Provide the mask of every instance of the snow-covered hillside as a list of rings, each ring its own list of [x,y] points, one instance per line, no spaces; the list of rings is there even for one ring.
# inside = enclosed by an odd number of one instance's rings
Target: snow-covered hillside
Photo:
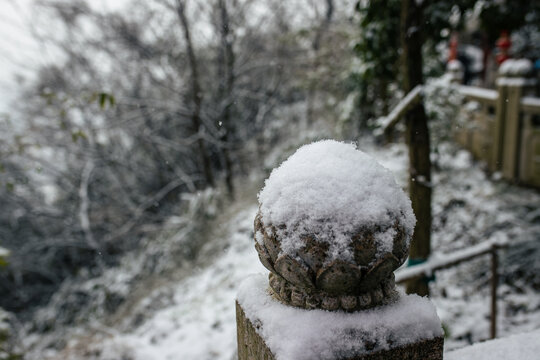
[[[236,349],[236,334],[234,301],[239,283],[250,273],[267,273],[259,262],[253,244],[253,221],[257,210],[256,195],[262,180],[257,178],[243,188],[241,200],[226,206],[209,226],[213,228],[210,238],[199,253],[206,258],[194,263],[195,267],[181,276],[165,278],[146,292],[137,285],[129,287],[140,299],[130,309],[114,315],[114,321],[105,317],[99,322],[74,328],[66,336],[66,348],[59,351],[50,347],[54,332],[44,337],[37,335],[30,336],[28,342],[34,350],[29,353],[29,359],[55,358],[66,359],[136,360],[143,359],[209,359],[230,360],[234,358]],[[489,178],[465,151],[457,149],[453,144],[443,143],[434,159],[437,168],[434,177],[434,252],[447,252],[498,237],[505,237],[524,244],[504,253],[501,270],[504,283],[501,287],[499,333],[503,335],[540,328],[540,299],[538,292],[539,253],[540,217],[537,206],[540,201],[540,195],[532,190],[515,187]],[[488,338],[489,332],[489,259],[480,259],[437,273],[436,281],[431,284],[432,297],[447,333],[446,350]],[[369,140],[360,140],[359,148],[370,154],[393,172],[399,184],[406,186],[407,154],[405,145],[397,144],[378,148]],[[124,268],[115,269],[119,277]]]

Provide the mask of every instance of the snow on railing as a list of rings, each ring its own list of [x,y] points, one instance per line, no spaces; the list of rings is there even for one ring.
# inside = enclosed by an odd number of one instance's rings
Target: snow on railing
[[[457,90],[464,96],[472,98],[476,100],[483,100],[496,101],[498,97],[498,92],[495,90],[483,88],[473,86],[460,85]]]
[[[405,114],[408,109],[419,101],[421,97],[423,89],[423,85],[418,85],[410,91],[394,108],[387,116],[380,117],[377,122],[381,127],[385,133],[395,125],[401,118]]]
[[[430,258],[429,260],[421,264],[409,267],[396,271],[395,276],[396,283],[402,283],[412,279],[425,276],[429,277],[436,271],[452,267],[462,262],[464,262],[485,254],[490,253],[498,248],[503,248],[509,246],[507,241],[496,240],[494,241],[487,241],[468,248]]]
[[[395,279],[396,283],[403,283],[407,281],[421,277],[430,277],[436,271],[452,267],[459,264],[476,258],[486,254],[491,254],[491,305],[490,328],[490,334],[491,338],[496,338],[497,306],[497,288],[499,280],[498,271],[498,258],[497,249],[509,247],[510,243],[507,239],[503,240],[497,239],[484,242],[477,245],[450,253],[431,258],[424,263],[403,269],[395,272]]]
[[[520,105],[522,106],[523,110],[527,110],[525,111],[535,113],[540,113],[540,98],[536,97],[526,96],[527,97],[522,97],[520,101]]]

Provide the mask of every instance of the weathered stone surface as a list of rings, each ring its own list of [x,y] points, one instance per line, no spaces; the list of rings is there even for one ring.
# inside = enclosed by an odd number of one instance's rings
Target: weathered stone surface
[[[326,266],[321,269],[317,275],[317,287],[331,295],[350,294],[354,294],[362,277],[362,274],[360,268],[354,265],[338,260],[337,260]]]
[[[303,241],[304,245],[298,252],[299,257],[312,269],[321,269],[325,260],[329,245],[327,244],[316,241],[315,236],[301,236],[301,240]]]
[[[255,241],[255,247],[264,266],[280,278],[270,285],[277,299],[292,306],[307,308],[322,307],[326,308],[335,300],[323,301],[326,297],[339,299],[337,309],[348,311],[355,311],[389,302],[395,295],[393,277],[393,271],[403,263],[407,255],[407,236],[397,222],[394,226],[395,233],[392,252],[378,254],[375,235],[382,232],[381,228],[363,229],[351,236],[351,250],[353,257],[352,261],[335,260],[328,263],[329,244],[317,240],[317,236],[313,234],[306,234],[299,236],[302,243],[295,256],[284,254],[281,248],[280,237],[288,231],[284,227],[264,224],[259,213],[255,220],[255,232],[262,235],[262,243]],[[340,296],[350,296],[355,295],[355,300],[340,301]],[[283,281],[288,282],[290,286],[284,287]]]
[[[369,264],[375,257],[377,249],[375,244],[375,240],[373,234],[368,232],[364,232],[356,235],[352,238],[352,242],[354,245],[354,254],[355,260],[358,265],[364,266],[368,266]]]
[[[380,259],[373,264],[370,270],[366,273],[364,277],[358,286],[359,288],[369,290],[376,289],[383,283],[384,279],[388,278],[389,274],[392,274],[393,270],[398,267],[399,261],[395,256],[391,254],[387,254],[386,256]]]
[[[313,283],[313,277],[309,268],[304,264],[294,259],[287,255],[280,255],[274,265],[275,271],[292,284],[302,288],[312,288],[314,284]]]
[[[327,310],[343,310],[349,312],[367,309],[380,305],[387,304],[392,302],[398,297],[395,287],[394,275],[392,274],[367,292],[359,294],[333,294],[312,288],[308,289],[296,286],[281,276],[271,272],[269,276],[270,289],[276,299],[285,304],[307,309],[321,308]]]
[[[272,272],[276,272],[273,266],[271,258],[266,249],[259,244],[255,242],[255,247],[257,251],[259,259],[263,265],[264,266],[269,270]]]
[[[275,358],[271,351],[266,345],[263,339],[258,335],[254,326],[245,315],[240,305],[236,303],[237,336],[238,352],[238,360],[274,360]]]
[[[339,357],[339,360],[443,360],[443,345],[444,341],[442,337],[437,337],[432,339],[424,340],[409,345],[393,347],[389,349],[373,352],[369,352],[360,356],[350,357]],[[264,324],[259,323],[254,326],[246,316],[241,306],[236,302],[237,331],[238,351],[238,360],[275,360],[275,356],[272,351],[266,344],[258,332]],[[293,359],[283,359],[286,360],[295,360]]]

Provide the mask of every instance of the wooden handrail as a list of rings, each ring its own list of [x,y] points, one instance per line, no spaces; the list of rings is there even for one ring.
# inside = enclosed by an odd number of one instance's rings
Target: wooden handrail
[[[495,248],[502,248],[508,246],[509,243],[497,241],[487,241],[469,248],[432,258],[421,264],[401,269],[395,272],[396,283],[403,283],[407,281],[421,277],[430,276],[436,271],[452,267],[458,264],[491,252]]]
[[[494,105],[498,98],[498,92],[495,90],[483,88],[472,86],[461,85],[457,87],[460,94],[470,99],[491,104]]]
[[[535,114],[540,114],[540,98],[536,97],[522,97],[520,101],[520,105],[522,110],[525,112]]]
[[[471,247],[467,249],[459,250],[449,254],[430,259],[424,263],[399,270],[395,273],[396,283],[403,283],[407,281],[421,277],[429,277],[436,271],[453,267],[463,262],[466,262],[486,254],[491,254],[491,272],[492,274],[490,284],[491,292],[490,311],[491,309],[490,324],[490,337],[495,339],[497,331],[496,322],[497,324],[497,289],[499,280],[498,269],[498,257],[497,250],[500,248],[506,248],[511,244],[507,241],[488,241]]]
[[[406,112],[414,105],[420,101],[423,89],[423,85],[417,85],[398,103],[388,115],[380,118],[377,121],[381,126],[385,134],[389,132],[399,121]]]

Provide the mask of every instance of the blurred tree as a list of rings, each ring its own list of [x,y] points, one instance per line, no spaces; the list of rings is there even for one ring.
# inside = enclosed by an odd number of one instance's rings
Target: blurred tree
[[[399,60],[399,52],[395,50],[399,48],[399,34],[400,0],[384,0],[382,1],[357,1],[356,10],[360,15],[361,36],[354,49],[361,62],[361,67],[356,75],[359,92],[358,101],[363,113],[364,122],[368,117],[380,116],[388,113],[389,99],[389,85],[397,80]],[[362,122],[361,126],[366,125]]]
[[[191,95],[193,104],[192,117],[193,128],[196,136],[200,154],[202,160],[204,173],[207,185],[214,186],[214,178],[213,171],[211,167],[210,159],[206,149],[203,134],[205,130],[200,117],[202,98],[202,93],[199,76],[198,66],[198,62],[195,56],[194,50],[191,37],[190,29],[185,12],[185,1],[181,0],[176,0],[176,9],[183,31],[187,54],[189,60],[188,62],[191,74],[190,82],[191,82],[192,91]]]
[[[407,112],[405,116],[406,127],[405,136],[409,151],[409,192],[413,208],[417,221],[409,253],[409,264],[413,265],[427,260],[431,250],[430,242],[432,217],[431,212],[431,175],[430,142],[427,120],[423,102],[421,101]],[[407,93],[417,86],[423,84],[422,57],[423,33],[423,6],[415,0],[402,1],[400,35],[401,45],[403,90]],[[407,282],[407,293],[416,293],[423,296],[429,294],[428,285],[424,278]]]
[[[319,21],[314,30],[315,34],[311,43],[311,49],[313,60],[313,72],[317,72],[321,61],[319,52],[323,38],[327,32],[332,20],[334,13],[334,4],[333,0],[326,0],[325,5],[326,3],[325,13]],[[310,126],[313,122],[313,117],[315,95],[316,95],[318,79],[313,79],[308,83],[308,87],[306,97],[306,123]]]
[[[171,0],[135,1],[123,12],[102,12],[84,0],[71,1],[43,0],[35,3],[40,15],[34,29],[37,37],[59,54],[54,63],[42,65],[34,80],[28,82],[16,110],[18,130],[12,128],[0,132],[0,199],[4,210],[0,215],[0,241],[12,254],[8,265],[0,275],[0,305],[12,310],[23,311],[46,301],[64,280],[85,273],[95,276],[118,261],[121,255],[157,237],[172,216],[183,218],[187,212],[185,199],[213,183],[218,190],[222,178],[229,193],[234,194],[234,177],[261,165],[261,154],[271,151],[286,130],[279,127],[281,121],[304,114],[302,110],[295,110],[296,104],[305,100],[306,90],[302,85],[310,75],[305,67],[314,32],[307,42],[291,24],[301,15],[312,20],[312,14],[295,13],[279,0],[268,0],[268,12],[259,12],[261,3],[250,0],[191,2]],[[337,90],[347,50],[336,41],[328,46],[331,33],[320,38],[320,54],[325,56],[325,64],[333,62],[330,76],[321,75],[320,92]]]
[[[217,127],[221,128],[220,135],[221,146],[224,162],[226,186],[230,197],[234,199],[233,167],[230,152],[231,143],[230,139],[233,134],[233,125],[231,122],[231,115],[235,103],[234,96],[235,64],[235,56],[233,48],[233,36],[227,7],[226,0],[218,0],[217,6],[219,15],[218,30],[220,40],[220,44],[218,48],[217,64],[218,74],[218,102],[220,105]]]

